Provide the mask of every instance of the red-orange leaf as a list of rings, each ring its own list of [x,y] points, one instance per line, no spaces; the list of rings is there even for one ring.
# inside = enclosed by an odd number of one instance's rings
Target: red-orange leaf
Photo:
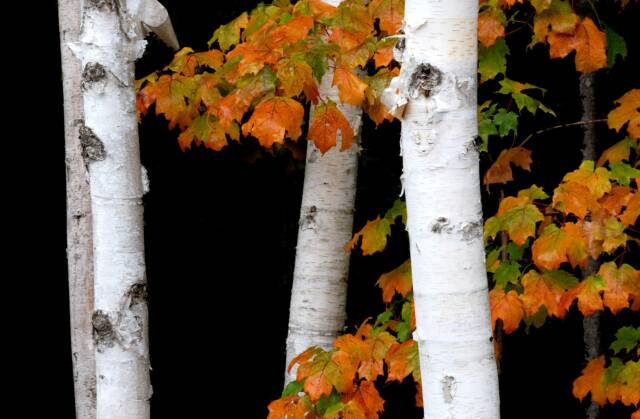
[[[353,393],[345,395],[342,400],[346,405],[352,404],[357,406],[357,411],[363,416],[345,415],[339,416],[344,419],[378,419],[378,412],[382,412],[384,409],[384,401],[375,387],[373,382],[364,380],[360,382],[358,389]]]
[[[608,124],[610,128],[619,131],[628,122],[627,132],[631,138],[640,139],[640,89],[632,89],[614,102],[620,106],[613,110],[608,115]]]
[[[145,112],[155,101],[157,114],[164,114],[169,123],[170,130],[177,125],[181,128],[185,129],[198,114],[194,106],[190,106],[186,99],[191,99],[195,92],[196,86],[194,80],[177,74],[170,75],[163,75],[154,82],[150,82],[144,87],[140,93],[141,100],[139,102]]]
[[[484,184],[487,186],[494,183],[506,183],[514,179],[510,165],[513,164],[525,170],[530,171],[530,166],[532,162],[531,157],[531,151],[522,147],[514,147],[501,152],[498,158],[489,169],[485,175],[484,180]]]
[[[632,143],[629,139],[625,138],[607,149],[603,152],[598,160],[597,166],[601,166],[608,161],[610,163],[614,163],[624,161],[629,159],[631,148]]]
[[[316,417],[312,406],[307,397],[289,396],[271,402],[268,407],[269,413],[267,419],[281,419],[285,418],[290,419],[312,419]]]
[[[559,283],[553,280],[554,278],[552,271],[541,274],[533,270],[531,270],[524,275],[521,281],[524,288],[524,293],[521,297],[524,309],[529,317],[533,317],[544,304],[549,314],[563,319],[571,303],[563,298],[565,290],[568,285]]]
[[[301,134],[300,128],[304,115],[304,109],[300,103],[292,99],[284,97],[274,97],[265,99],[256,106],[252,115],[248,122],[242,126],[242,131],[245,136],[252,135],[257,138],[263,147],[270,147],[275,143],[283,143],[285,135],[294,140],[298,139]]]
[[[391,381],[396,380],[401,381],[411,373],[417,381],[420,379],[420,371],[418,351],[418,345],[416,341],[412,340],[405,341],[406,342],[392,346],[385,358],[388,365],[388,377],[387,381]]]
[[[578,300],[578,308],[584,316],[589,316],[595,313],[596,311],[604,309],[601,293],[605,288],[603,279],[597,276],[591,276],[580,282],[575,288],[568,291],[563,297],[563,302],[569,306],[576,297]]]
[[[493,328],[495,329],[496,321],[501,318],[503,324],[503,328],[506,333],[511,333],[517,329],[524,315],[522,302],[516,292],[512,290],[505,294],[504,290],[499,288],[495,288],[489,292]]]
[[[614,185],[610,193],[606,194],[599,202],[601,205],[610,215],[617,216],[621,214],[623,209],[628,206],[630,201],[635,193],[629,186]]]
[[[480,14],[478,18],[478,40],[483,46],[487,48],[493,45],[498,38],[504,37],[505,34],[504,29],[504,25],[502,21],[491,8],[490,11]]]
[[[606,401],[605,384],[604,386],[605,358],[603,354],[597,358],[592,360],[591,360],[583,370],[580,377],[579,377],[574,381],[572,393],[576,398],[583,399],[590,392],[592,401],[598,404],[602,404]]]
[[[224,129],[216,119],[208,114],[204,114],[196,118],[189,127],[178,136],[178,142],[181,149],[183,151],[190,147],[191,143],[194,142],[198,145],[202,143],[208,148],[218,151],[227,145],[227,141]]]
[[[318,98],[318,88],[314,78],[311,67],[305,62],[301,60],[283,59],[278,62],[276,67],[278,82],[278,89],[284,93],[284,95],[292,97],[297,96],[303,91],[307,99],[313,103],[316,103]]]
[[[548,38],[550,46],[550,54],[551,58],[562,58],[569,54],[572,50],[576,50],[575,62],[577,71],[584,72],[592,72],[607,66],[606,46],[605,33],[599,30],[590,18],[588,16],[578,24],[574,34],[551,33]]]
[[[312,352],[307,351],[295,358],[291,363],[289,369],[295,362],[300,364],[297,371],[297,381],[305,380],[304,385],[304,390],[309,396],[311,400],[315,402],[323,395],[329,396],[334,387],[339,393],[347,393],[353,391],[354,385],[354,381],[357,365],[352,360],[349,354],[345,351],[337,350],[326,352],[318,348],[312,348]]]
[[[356,106],[360,106],[365,98],[365,91],[367,88],[367,84],[363,82],[360,78],[347,69],[341,68],[336,68],[335,70],[332,84],[338,87],[340,102],[350,104]]]
[[[390,34],[396,33],[402,26],[404,11],[404,0],[372,0],[369,4],[369,12],[374,19],[379,17],[380,21],[380,29]]]
[[[390,303],[396,291],[405,298],[412,290],[411,267],[410,260],[408,260],[392,271],[381,275],[376,284],[383,290],[383,301],[386,303]]]
[[[636,270],[628,264],[623,264],[619,269],[614,262],[609,262],[601,265],[598,275],[604,279],[606,287],[604,291],[604,304],[615,314],[625,308],[629,307],[629,300],[633,298],[636,302],[640,297],[640,271]]]
[[[622,223],[626,226],[630,226],[634,224],[640,215],[640,193],[636,192],[629,199],[626,209],[619,218]]]
[[[337,135],[339,129],[342,135],[342,141],[341,150],[346,150],[351,146],[354,135],[353,131],[348,121],[342,113],[331,100],[318,106],[313,110],[308,135],[308,140],[314,141],[317,148],[323,153],[336,145]]]

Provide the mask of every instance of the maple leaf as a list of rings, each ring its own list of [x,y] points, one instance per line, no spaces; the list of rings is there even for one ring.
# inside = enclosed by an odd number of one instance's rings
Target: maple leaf
[[[482,83],[488,80],[495,78],[497,75],[506,73],[506,57],[510,51],[504,39],[500,38],[495,41],[494,44],[487,48],[482,45],[479,46],[478,51],[478,71],[480,74],[480,82]]]
[[[371,33],[373,29],[373,22],[368,12],[368,9],[359,1],[342,1],[339,6],[331,22],[333,27],[341,28],[353,32]]]
[[[563,297],[563,303],[570,306],[574,299],[578,298],[578,308],[584,316],[589,316],[595,313],[596,311],[604,309],[601,293],[606,287],[602,278],[596,275],[592,275],[579,283],[575,288],[569,290]]]
[[[307,397],[289,396],[271,402],[268,406],[269,414],[267,419],[281,419],[285,418],[290,419],[311,419],[316,418],[312,405]]]
[[[494,9],[489,9],[489,11],[481,13],[478,18],[478,41],[486,48],[490,47],[495,43],[498,38],[502,38],[505,34],[504,29],[504,15],[502,12],[498,12]]]
[[[528,83],[521,83],[505,78],[498,83],[502,86],[498,91],[498,93],[509,95],[514,99],[519,110],[526,109],[531,113],[535,115],[538,109],[555,116],[555,112],[544,105],[538,100],[522,92],[526,90],[540,90],[543,94],[546,90]]]
[[[367,88],[367,84],[362,81],[359,77],[348,70],[343,68],[336,68],[335,70],[332,84],[338,88],[340,101],[343,103],[347,103],[356,106],[360,106],[365,99],[365,95],[364,93]]]
[[[548,313],[559,318],[564,318],[572,301],[567,301],[563,296],[566,289],[573,286],[577,280],[572,276],[561,271],[546,271],[542,274],[532,270],[524,274],[521,281],[525,291],[521,297],[525,311],[529,317],[533,317],[540,309],[543,304]]]
[[[535,240],[532,246],[532,251],[533,259],[536,265],[543,269],[553,270],[558,268],[564,262],[570,262],[572,266],[582,265],[586,263],[588,259],[587,246],[587,240],[581,227],[574,223],[566,223],[561,229],[553,224],[547,226],[544,230],[543,234]]]
[[[506,197],[501,202],[497,215],[488,219],[485,224],[484,234],[485,236],[485,242],[489,238],[495,238],[498,232],[503,230],[507,232],[509,236],[518,246],[522,246],[528,238],[535,235],[535,231],[536,223],[544,219],[542,214],[534,204],[530,203],[535,199],[543,199],[548,196],[541,189],[534,185],[528,189],[519,191],[518,197]]]
[[[221,99],[218,103],[218,111],[217,115],[222,126],[227,130],[231,127],[234,121],[240,122],[244,114],[249,108],[252,102],[265,94],[274,92],[276,75],[270,69],[265,69],[257,75],[253,76],[247,76],[238,82],[238,88]]]
[[[389,34],[397,33],[402,26],[404,14],[404,0],[371,0],[368,9],[372,18],[380,20],[380,29]]]
[[[221,51],[215,50],[211,50],[204,52],[196,53],[190,48],[186,47],[176,53],[171,63],[164,68],[189,77],[194,76],[198,68],[202,66],[206,66],[212,69],[216,69],[223,65],[224,55]]]
[[[322,20],[333,17],[337,13],[337,8],[327,3],[322,0],[309,0],[309,5],[312,12],[316,20]]]
[[[286,45],[294,44],[299,41],[305,38],[313,28],[314,24],[313,18],[303,15],[295,17],[287,22],[278,26],[269,33],[268,40],[268,46],[273,49],[280,48]]]
[[[530,171],[530,166],[532,162],[531,155],[531,151],[522,147],[515,147],[501,151],[499,156],[485,174],[483,182],[487,187],[491,184],[498,183],[506,183],[509,181],[513,180],[513,174],[511,168],[511,163],[525,170]]]
[[[609,128],[614,129],[618,132],[628,121],[627,131],[630,137],[634,139],[640,139],[640,89],[632,89],[614,102],[620,106],[613,110],[608,115],[608,124]]]
[[[399,74],[399,69],[397,68],[390,70],[386,68],[382,68],[372,76],[365,76],[367,87],[365,93],[366,101],[363,105],[364,110],[374,122],[378,125],[385,120],[393,120],[393,116],[390,114],[382,103],[380,99],[385,88],[389,86],[391,79]]]
[[[588,16],[578,24],[573,34],[558,33],[554,32],[548,35],[547,40],[550,46],[550,58],[563,58],[568,55],[571,51],[576,50],[575,62],[577,71],[587,73],[596,71],[607,66],[606,45],[606,36],[604,32],[600,31]]]
[[[363,255],[370,255],[374,253],[382,251],[386,247],[387,237],[391,233],[390,222],[385,218],[377,217],[377,218],[369,222],[358,232],[352,238],[345,247],[345,251],[351,251],[357,244],[361,236],[363,238],[360,248],[361,247]]]
[[[524,315],[523,305],[517,293],[513,289],[506,293],[505,293],[503,289],[497,287],[489,292],[490,302],[490,306],[493,328],[495,330],[497,320],[501,319],[503,323],[503,329],[507,334],[517,330]]]
[[[358,374],[360,378],[364,378],[372,381],[376,380],[378,376],[384,374],[384,359],[392,345],[397,342],[396,338],[386,331],[377,333],[373,333],[364,340],[366,347],[365,354],[366,356],[362,359],[358,368]]]
[[[390,303],[395,293],[398,292],[404,299],[412,290],[411,267],[410,260],[408,260],[392,271],[381,275],[376,284],[383,290],[383,301],[386,303]]]
[[[636,302],[640,297],[640,271],[635,270],[631,265],[623,264],[619,269],[614,261],[602,264],[597,274],[604,279],[606,287],[604,291],[604,305],[609,308],[613,314],[617,314],[621,309],[629,307],[629,300],[633,298]]]
[[[561,1],[552,1],[543,11],[539,10],[535,17],[534,26],[534,34],[532,44],[544,42],[550,34],[565,34],[569,35],[573,34],[579,21],[579,17],[574,13],[569,2]]]
[[[599,201],[601,207],[607,211],[610,215],[617,216],[621,214],[623,209],[628,206],[630,200],[635,193],[629,186],[614,185],[609,193],[602,197]]]
[[[631,353],[631,352],[636,346],[640,345],[640,327],[635,328],[633,327],[621,327],[616,333],[616,340],[610,345],[610,349],[612,349],[615,353],[619,353],[624,349],[627,353]]]
[[[604,366],[605,362],[605,357],[602,355],[590,361],[582,371],[580,376],[574,382],[572,392],[575,397],[582,400],[589,393],[591,393],[591,400],[595,403],[600,404],[604,404],[606,397],[604,382],[604,374],[605,370]]]
[[[240,31],[248,26],[248,14],[244,11],[242,14],[226,25],[221,25],[214,33],[212,37],[208,42],[209,48],[216,40],[223,51],[227,51],[231,46],[239,43],[240,39]]]
[[[194,119],[190,126],[178,136],[178,142],[181,149],[183,151],[190,147],[191,143],[194,142],[198,145],[202,143],[208,148],[218,151],[227,145],[227,141],[224,128],[222,127],[217,119],[209,114],[204,114]]]
[[[342,135],[342,141],[341,150],[347,150],[351,145],[353,140],[354,134],[349,122],[338,108],[334,102],[329,100],[325,103],[323,103],[313,109],[308,135],[307,136],[308,140],[314,141],[317,148],[323,153],[336,145],[338,129]]]
[[[297,59],[290,59],[286,58],[279,61],[276,65],[276,69],[278,88],[285,96],[293,97],[298,95],[303,92],[308,100],[315,104],[319,97],[318,87],[313,77],[313,70],[305,61]]]
[[[262,146],[267,148],[272,146],[275,143],[283,143],[285,135],[289,138],[296,140],[301,136],[301,126],[304,116],[304,109],[300,103],[290,98],[282,97],[274,97],[265,99],[256,106],[252,115],[248,122],[242,126],[242,131],[245,136],[252,135],[257,138]]]
[[[629,226],[634,225],[637,219],[640,215],[640,193],[636,193],[632,194],[626,206],[626,210],[620,215],[619,219],[625,226]]]
[[[375,67],[378,68],[388,66],[394,58],[394,54],[393,52],[398,39],[392,38],[390,39],[385,39],[381,40],[376,44],[374,56],[373,56]]]
[[[413,340],[409,340],[405,342],[393,345],[389,350],[385,358],[385,360],[388,366],[388,375],[387,382],[396,380],[401,381],[410,374],[412,374],[415,380],[420,381],[420,370],[418,348],[417,342]]]
[[[347,410],[343,415],[339,416],[344,419],[375,419],[379,418],[378,412],[382,412],[384,409],[384,401],[372,382],[364,380],[366,381],[361,381],[355,392],[343,396],[342,401],[348,408],[351,404],[357,414],[349,414]]]
[[[157,114],[164,114],[169,123],[169,128],[172,129],[177,125],[184,130],[198,114],[195,108],[189,104],[186,99],[193,97],[196,87],[194,80],[178,74],[160,76],[155,82],[149,83],[140,91],[140,103],[144,110],[148,109],[155,102]]]
[[[565,214],[572,213],[582,219],[593,209],[597,207],[597,202],[596,198],[589,190],[586,186],[575,182],[569,182],[559,185],[554,191],[552,202],[553,207],[560,210]]]
[[[621,162],[625,160],[629,161],[630,152],[632,146],[635,146],[635,141],[633,141],[629,138],[625,138],[607,149],[603,152],[597,162],[597,166],[601,166],[608,161],[608,162],[613,163]]]

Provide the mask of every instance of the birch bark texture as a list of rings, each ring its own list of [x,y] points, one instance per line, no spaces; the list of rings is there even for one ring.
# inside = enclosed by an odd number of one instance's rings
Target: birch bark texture
[[[96,418],[101,419],[144,419],[150,416],[149,402],[152,392],[149,374],[149,363],[145,266],[144,257],[142,197],[144,190],[140,160],[135,106],[134,63],[143,53],[145,45],[144,37],[145,27],[168,27],[160,22],[162,16],[169,17],[166,11],[156,0],[84,0],[80,36],[77,42],[67,44],[82,63],[81,90],[85,120],[79,123],[79,134],[83,157],[88,166],[91,203],[94,263],[94,309],[92,317],[96,370]]]
[[[317,346],[330,350],[339,330],[343,328],[346,315],[346,301],[349,264],[349,254],[344,252],[344,246],[352,237],[353,219],[358,163],[359,137],[362,113],[361,108],[340,103],[337,89],[331,85],[334,71],[330,69],[324,76],[319,87],[320,96],[334,101],[348,120],[355,134],[355,140],[349,149],[340,152],[341,133],[336,146],[323,154],[309,141],[307,148],[305,174],[298,232],[286,348],[285,384],[295,380],[296,369],[286,372],[291,359],[311,346]],[[324,0],[327,4],[338,6],[343,0]]]
[[[93,266],[91,208],[87,166],[84,159],[80,142],[79,130],[83,119],[83,109],[80,84],[82,69],[80,61],[74,56],[66,43],[78,41],[80,32],[81,10],[81,0],[58,0],[58,7],[63,86],[65,135],[66,188],[67,198],[67,252],[72,356],[75,406],[76,418],[96,419],[96,383],[94,350],[92,341],[93,285]]]
[[[443,1],[439,0],[405,0],[405,43],[401,75],[391,83],[384,100],[397,115],[405,104],[401,133],[401,150],[403,157],[403,181],[406,198],[417,328],[413,338],[418,342],[426,416],[430,419],[495,419],[500,418],[498,380],[493,347],[482,232],[483,224],[479,172],[479,156],[475,140],[477,133],[477,28],[478,2],[474,0]]]

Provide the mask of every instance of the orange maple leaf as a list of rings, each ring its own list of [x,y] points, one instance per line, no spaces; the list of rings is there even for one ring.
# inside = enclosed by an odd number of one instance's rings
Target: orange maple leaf
[[[535,263],[539,268],[551,270],[558,269],[563,262],[570,262],[572,266],[583,265],[587,262],[588,256],[588,246],[587,239],[581,226],[574,223],[566,223],[561,229],[553,224],[546,227],[542,235],[535,240],[532,246],[533,259]]]
[[[619,269],[614,261],[602,264],[597,274],[604,279],[606,287],[604,291],[604,305],[610,309],[613,314],[617,314],[621,309],[629,307],[629,300],[632,299],[637,302],[640,298],[640,271],[636,270],[628,264],[623,264]]]
[[[490,301],[490,305],[493,327],[495,330],[496,320],[501,319],[503,323],[503,328],[506,333],[510,333],[516,330],[524,316],[523,305],[517,293],[513,289],[506,293],[501,289],[495,288],[489,292]]]
[[[572,392],[575,397],[582,400],[590,392],[592,401],[600,405],[606,401],[606,396],[604,382],[603,383],[605,368],[604,369],[605,360],[604,354],[590,361],[582,371],[581,376],[574,380]]]
[[[332,84],[338,88],[339,97],[341,102],[356,106],[360,106],[363,102],[365,98],[365,91],[367,88],[367,84],[362,81],[359,77],[348,70],[343,68],[336,68],[335,70]]]
[[[280,419],[284,418],[291,419],[311,419],[316,418],[313,407],[307,398],[296,396],[288,396],[271,402],[268,406],[269,414],[267,419]]]
[[[525,170],[530,171],[530,166],[532,162],[531,155],[531,151],[522,147],[515,147],[502,151],[497,159],[486,173],[483,181],[486,186],[495,183],[506,183],[514,179],[510,164],[513,164]]]
[[[521,297],[523,303],[523,307],[528,316],[533,317],[543,304],[547,310],[548,314],[563,319],[572,301],[568,301],[564,296],[566,288],[552,280],[552,276],[545,273],[541,274],[531,269],[523,276],[521,281],[524,288],[524,292]]]
[[[402,343],[394,344],[387,353],[385,360],[388,366],[388,375],[387,382],[396,380],[401,381],[410,374],[414,375],[414,380],[419,381],[421,376],[420,371],[418,348],[417,342],[413,340],[408,340]]]
[[[562,303],[570,306],[574,299],[578,298],[578,308],[584,316],[589,316],[595,313],[596,311],[604,309],[601,292],[606,288],[601,277],[591,276],[580,282],[575,288],[574,288],[566,292],[562,299]]]
[[[276,65],[277,78],[278,86],[278,90],[283,92],[285,96],[297,96],[303,91],[308,100],[315,104],[319,95],[317,84],[313,76],[312,69],[307,63],[301,60],[295,60],[287,58],[279,61]]]
[[[402,26],[404,14],[404,0],[372,0],[369,4],[369,12],[374,19],[376,18],[380,19],[380,29],[390,34],[396,33]]]
[[[629,159],[631,148],[632,143],[629,139],[625,138],[607,149],[603,152],[597,162],[597,166],[601,166],[608,161],[610,163],[614,163],[624,161]]]
[[[368,222],[361,230],[354,234],[353,238],[345,245],[345,252],[351,251],[358,243],[362,236],[362,242],[360,246],[362,250],[363,255],[370,255],[374,253],[382,251],[386,247],[387,241],[387,236],[391,234],[390,221],[385,218],[378,216],[373,220]]]
[[[328,101],[314,108],[312,114],[309,131],[307,136],[308,140],[314,141],[317,148],[324,153],[337,144],[336,143],[337,131],[340,130],[342,135],[342,141],[341,150],[347,150],[351,145],[353,140],[354,134],[349,122],[342,113],[332,101]]]
[[[412,290],[411,265],[409,259],[392,271],[381,275],[376,284],[383,290],[383,301],[386,303],[390,303],[396,292],[400,293],[405,299]]]
[[[550,47],[550,58],[563,58],[574,50],[576,51],[575,62],[577,71],[586,73],[595,71],[607,66],[606,46],[605,33],[599,30],[590,18],[586,17],[585,19],[578,23],[574,34],[566,34],[553,32],[547,37]]]
[[[490,9],[490,11],[480,14],[478,18],[478,40],[484,47],[488,48],[494,44],[497,39],[505,36],[505,31],[504,24],[494,11]]]
[[[252,115],[248,122],[242,126],[242,131],[245,136],[252,135],[257,138],[263,147],[270,147],[275,143],[283,143],[285,135],[294,140],[298,139],[301,134],[301,126],[304,116],[304,109],[300,103],[290,98],[282,97],[272,97],[262,101],[256,106]]]
[[[619,132],[622,127],[628,122],[627,132],[631,138],[640,139],[640,89],[632,89],[614,102],[620,106],[613,110],[608,115],[608,124],[609,128],[614,129]]]
[[[354,411],[352,412],[345,412],[339,417],[345,419],[375,419],[379,418],[378,412],[382,412],[384,409],[384,401],[372,382],[364,380],[366,381],[361,381],[357,389],[352,393],[344,395],[341,401],[346,404],[346,407],[352,407]]]
[[[334,387],[339,393],[347,393],[353,391],[357,365],[353,363],[350,355],[346,352],[341,350],[327,352],[315,347],[310,356],[307,354],[301,358],[305,361],[301,363],[297,358],[301,357],[304,353],[294,360],[300,364],[297,371],[297,381],[304,380],[304,390],[309,396],[311,400],[315,402],[323,395],[329,396]],[[290,367],[294,362],[293,360]]]
[[[599,202],[603,208],[612,216],[616,216],[620,215],[625,207],[628,207],[629,202],[635,193],[629,186],[614,185],[610,192],[601,198]]]

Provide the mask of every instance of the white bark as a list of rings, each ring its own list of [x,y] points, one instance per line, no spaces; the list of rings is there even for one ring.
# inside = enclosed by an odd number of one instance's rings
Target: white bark
[[[135,104],[134,75],[134,61],[141,56],[145,46],[144,35],[141,19],[150,14],[149,8],[164,8],[154,0],[85,0],[79,42],[67,44],[82,63],[82,95],[84,110],[84,121],[79,130],[84,155],[89,167],[89,176],[94,247],[94,311],[92,316],[97,385],[97,419],[140,419],[149,417],[149,401],[152,392],[149,375],[149,364],[142,208],[143,182],[140,162]]]
[[[95,419],[96,397],[95,359],[93,346],[91,317],[93,312],[93,267],[91,213],[87,167],[82,155],[82,150],[79,138],[79,127],[83,117],[83,110],[80,86],[82,67],[69,48],[66,42],[77,42],[80,32],[81,0],[58,0],[64,103],[65,137],[65,155],[67,179],[67,246],[71,339],[76,418]]]
[[[340,142],[323,155],[312,142],[308,144],[293,282],[291,296],[286,355],[286,368],[294,357],[311,346],[319,346],[325,349],[330,349],[338,333],[343,328],[346,314],[346,301],[349,255],[344,252],[344,246],[352,236],[353,219],[358,163],[358,140],[362,113],[359,107],[340,104],[337,89],[331,86],[334,71],[330,70],[324,76],[319,89],[321,97],[333,100],[348,119],[357,139],[348,150],[340,151]],[[285,383],[295,380],[295,370],[285,374]],[[342,0],[324,0],[329,4],[337,6]]]
[[[405,19],[406,43],[401,77],[391,86],[402,90],[390,92],[401,101],[407,101],[402,128],[403,177],[406,197],[417,327],[414,338],[419,344],[423,391],[425,402],[425,417],[432,419],[497,419],[500,415],[497,371],[494,358],[482,232],[483,221],[480,194],[478,152],[474,142],[477,132],[476,105],[477,19],[478,0],[443,1],[439,0],[406,0]]]

